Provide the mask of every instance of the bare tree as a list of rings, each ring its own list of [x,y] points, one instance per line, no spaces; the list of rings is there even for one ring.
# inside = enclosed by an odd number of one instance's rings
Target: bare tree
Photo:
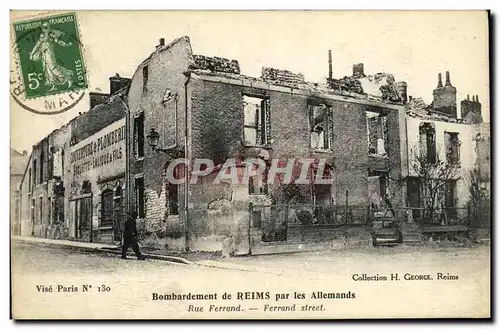
[[[442,160],[438,152],[436,152],[435,157],[429,156],[423,152],[413,151],[412,168],[419,179],[422,187],[425,198],[424,208],[429,220],[433,221],[437,213],[437,210],[441,205],[446,189],[446,185],[449,181],[457,179],[459,175],[459,168],[457,164]]]
[[[469,207],[471,214],[471,225],[474,227],[478,227],[482,225],[480,224],[485,224],[489,225],[489,212],[490,198],[487,189],[482,187],[483,180],[480,173],[479,169],[476,168],[469,171],[466,177],[465,181],[469,192]]]

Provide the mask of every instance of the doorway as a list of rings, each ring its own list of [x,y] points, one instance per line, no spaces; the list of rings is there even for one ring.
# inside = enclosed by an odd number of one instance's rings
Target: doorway
[[[92,242],[91,234],[92,208],[92,198],[91,196],[85,197],[75,200],[74,210],[75,226],[75,239],[78,241],[87,241]]]

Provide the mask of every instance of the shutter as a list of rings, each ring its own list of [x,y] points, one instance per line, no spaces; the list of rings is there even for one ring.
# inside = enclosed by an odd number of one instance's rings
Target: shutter
[[[270,99],[265,99],[263,103],[264,103],[265,119],[265,143],[263,144],[270,144],[271,142],[271,126],[270,107]]]
[[[387,118],[388,117],[384,116],[380,119],[382,119],[382,129],[384,144],[384,148],[387,155],[389,154],[388,139],[388,131]]]
[[[310,147],[312,147],[312,129],[314,126],[314,106],[310,105],[308,106],[309,116],[309,131]]]
[[[327,107],[328,119],[327,124],[328,136],[327,134],[328,142],[328,149],[334,150],[333,149],[334,138],[333,127],[333,111],[331,107]]]
[[[260,109],[255,109],[255,120],[256,140],[252,142],[254,142],[257,145],[261,144],[262,138],[262,127],[260,115]]]

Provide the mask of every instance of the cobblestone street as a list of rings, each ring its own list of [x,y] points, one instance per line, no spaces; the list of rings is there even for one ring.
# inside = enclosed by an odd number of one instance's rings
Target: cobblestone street
[[[430,250],[382,248],[365,250],[329,251],[297,254],[258,256],[247,258],[232,258],[213,262],[218,266],[228,266],[224,269],[211,267],[210,259],[193,266],[154,260],[138,261],[133,258],[122,260],[117,255],[85,253],[67,249],[15,242],[12,246],[13,306],[15,318],[34,317],[78,318],[84,315],[90,318],[148,318],[159,319],[182,318],[264,318],[355,317],[361,314],[372,318],[384,313],[390,304],[396,317],[416,316],[408,311],[407,305],[430,317],[437,308],[454,309],[453,316],[488,313],[489,293],[489,248],[485,246],[473,248],[453,249],[434,252]],[[191,293],[217,294],[217,300],[194,300],[188,301],[154,300],[154,295]],[[312,292],[356,293],[356,299],[310,300]],[[403,278],[406,273],[414,275],[428,274],[434,279],[430,281],[410,281]],[[388,277],[388,281],[353,280],[353,274],[382,277]],[[295,312],[270,311],[271,306],[294,305],[298,308]],[[214,306],[241,305],[241,310],[236,312],[215,311]],[[435,280],[438,272],[458,276],[459,280]],[[253,292],[269,293],[269,299],[262,300],[246,294]],[[301,312],[300,308],[307,305],[318,306],[319,312]],[[295,299],[294,292],[305,294],[306,300]],[[232,300],[221,299],[224,292],[232,294]],[[390,280],[391,273],[398,273],[398,281]],[[51,287],[53,292],[38,292]],[[89,291],[84,291],[83,285],[89,285]],[[381,302],[374,304],[374,295]]]

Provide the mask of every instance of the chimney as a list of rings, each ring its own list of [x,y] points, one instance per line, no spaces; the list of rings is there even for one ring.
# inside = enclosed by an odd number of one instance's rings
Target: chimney
[[[165,44],[165,39],[164,38],[160,38],[159,41],[159,46],[164,46]]]
[[[411,102],[413,100],[413,96],[409,96],[409,101]]]
[[[333,78],[332,60],[332,53],[330,49],[328,52],[329,74],[328,76],[329,82],[331,82]]]
[[[476,95],[476,102],[479,102],[478,95]]]
[[[469,98],[469,93],[467,96],[467,101],[471,100]]]
[[[364,71],[364,67],[363,63],[353,64],[353,77],[358,78],[366,77],[365,76]]]
[[[128,86],[130,82],[130,80],[131,79],[122,77],[117,73],[116,72],[115,76],[109,78],[110,82],[110,95],[111,95],[115,93],[119,90],[124,88]]]
[[[401,81],[396,83],[396,87],[400,97],[403,104],[406,104],[408,100],[407,93],[407,84],[405,81]]]
[[[443,86],[442,81],[442,77],[441,73],[438,73],[438,83],[437,88],[442,88]]]
[[[27,150],[23,150],[22,153],[23,156],[27,156]]]
[[[446,71],[446,79],[445,86],[451,86],[450,76],[449,71]]]

